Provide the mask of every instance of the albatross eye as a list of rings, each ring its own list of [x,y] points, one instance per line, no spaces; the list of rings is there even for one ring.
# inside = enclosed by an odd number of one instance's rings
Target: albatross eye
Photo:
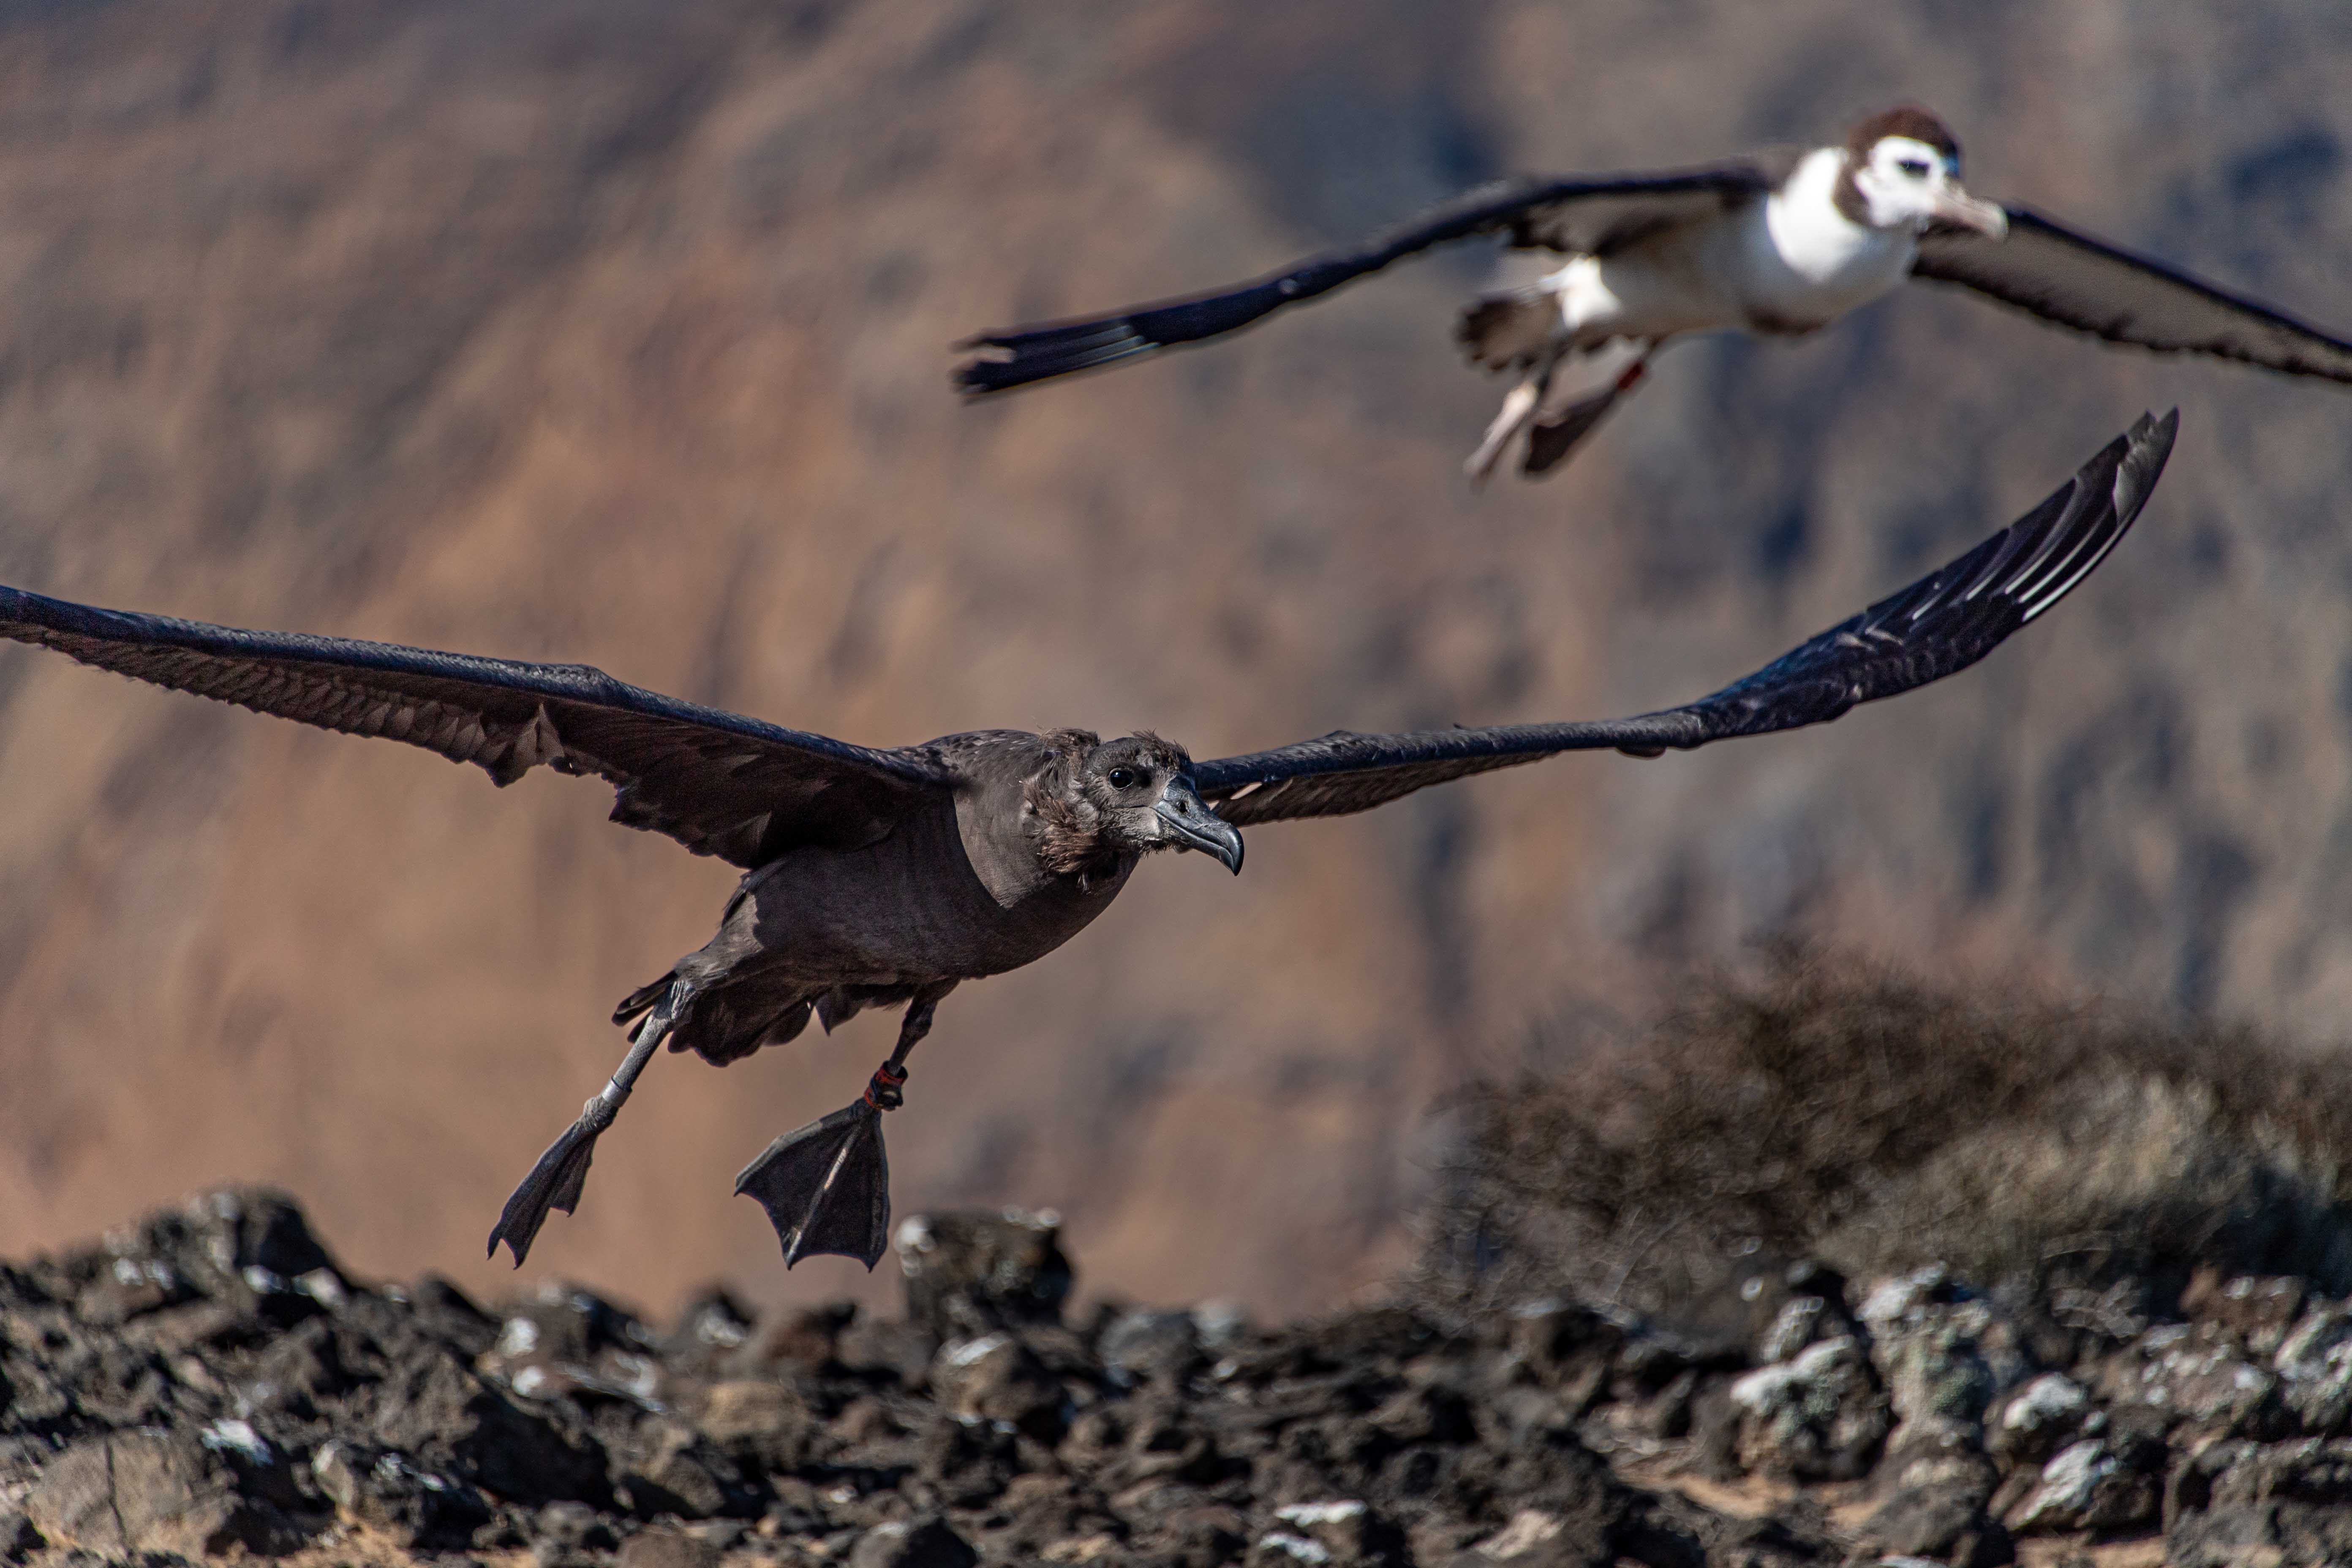
[[[1929,166],[1926,162],[1916,159],[1899,160],[1896,166],[1903,174],[1914,179],[1924,179],[1929,172]]]
[[[1131,787],[1136,782],[1135,775],[1131,770],[1124,767],[1118,767],[1111,770],[1108,776],[1108,781],[1113,788],[1122,790]]]

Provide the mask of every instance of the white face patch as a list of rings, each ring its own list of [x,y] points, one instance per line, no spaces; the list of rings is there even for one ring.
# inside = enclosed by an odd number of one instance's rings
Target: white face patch
[[[1872,145],[1868,157],[1854,172],[1855,185],[1867,206],[1873,226],[1890,229],[1903,227],[1924,228],[1937,214],[1939,205],[1959,186],[1958,160],[1913,137],[1887,135]]]

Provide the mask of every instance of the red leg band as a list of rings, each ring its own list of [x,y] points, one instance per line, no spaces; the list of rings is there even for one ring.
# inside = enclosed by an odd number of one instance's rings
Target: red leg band
[[[875,1072],[870,1079],[863,1098],[866,1104],[879,1110],[896,1110],[903,1104],[902,1088],[908,1079],[908,1073],[885,1061]]]

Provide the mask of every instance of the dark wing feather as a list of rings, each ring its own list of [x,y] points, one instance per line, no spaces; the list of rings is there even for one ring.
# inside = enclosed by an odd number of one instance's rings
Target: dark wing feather
[[[923,750],[875,751],[688,703],[622,683],[588,666],[511,662],[353,640],[251,631],[78,605],[0,587],[0,637],[55,649],[80,661],[142,680],[341,732],[388,737],[480,766],[503,786],[540,763],[603,778],[617,787],[614,820],[670,836],[692,849],[751,868],[799,843],[855,844],[877,838],[919,798],[951,783],[950,772]]]
[[[1753,197],[1770,188],[1769,172],[1761,163],[1742,162],[1696,169],[1650,174],[1508,181],[1485,186],[1436,206],[1348,250],[1325,253],[1238,287],[1091,317],[981,334],[957,346],[988,352],[958,366],[955,384],[968,395],[982,396],[1232,333],[1282,308],[1305,302],[1433,247],[1478,236],[1503,235],[1515,246],[1581,252],[1614,248],[1658,229]]]
[[[1967,287],[2046,320],[2115,342],[2164,353],[2199,353],[2293,374],[2352,384],[2352,345],[2261,304],[2068,228],[2022,208],[2009,207],[2009,235],[2000,240],[1969,232],[1932,232],[1922,238],[1914,271],[1916,277]]]
[[[1683,707],[1618,721],[1371,735],[1342,731],[1276,750],[1202,763],[1194,769],[1196,787],[1219,816],[1237,826],[1296,817],[1342,815],[1367,809],[1431,784],[1572,751],[1615,749],[1641,756],[1835,720],[1854,705],[1921,687],[1970,666],[2078,584],[2125,536],[2161,471],[2177,430],[2177,412],[2159,420],[2145,416],[2032,512],[1958,559],[1730,686]]]

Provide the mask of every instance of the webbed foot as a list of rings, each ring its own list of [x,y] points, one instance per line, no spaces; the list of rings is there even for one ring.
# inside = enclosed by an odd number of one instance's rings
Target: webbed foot
[[[1647,359],[1638,360],[1604,389],[1574,402],[1549,418],[1539,418],[1530,425],[1521,473],[1528,478],[1540,477],[1559,465],[1594,431],[1619,401],[1645,377]]]
[[[734,1191],[758,1200],[778,1233],[788,1268],[806,1257],[827,1254],[854,1258],[871,1269],[887,1250],[890,1213],[887,1163],[880,1122],[883,1110],[897,1108],[905,1075],[887,1066],[877,1073],[860,1101],[777,1139],[738,1176]]]
[[[502,1241],[509,1247],[515,1267],[520,1268],[551,1208],[572,1214],[580,1201],[597,1137],[611,1123],[617,1106],[602,1095],[588,1101],[581,1116],[541,1156],[507,1202],[488,1240],[488,1252],[492,1257]]]

